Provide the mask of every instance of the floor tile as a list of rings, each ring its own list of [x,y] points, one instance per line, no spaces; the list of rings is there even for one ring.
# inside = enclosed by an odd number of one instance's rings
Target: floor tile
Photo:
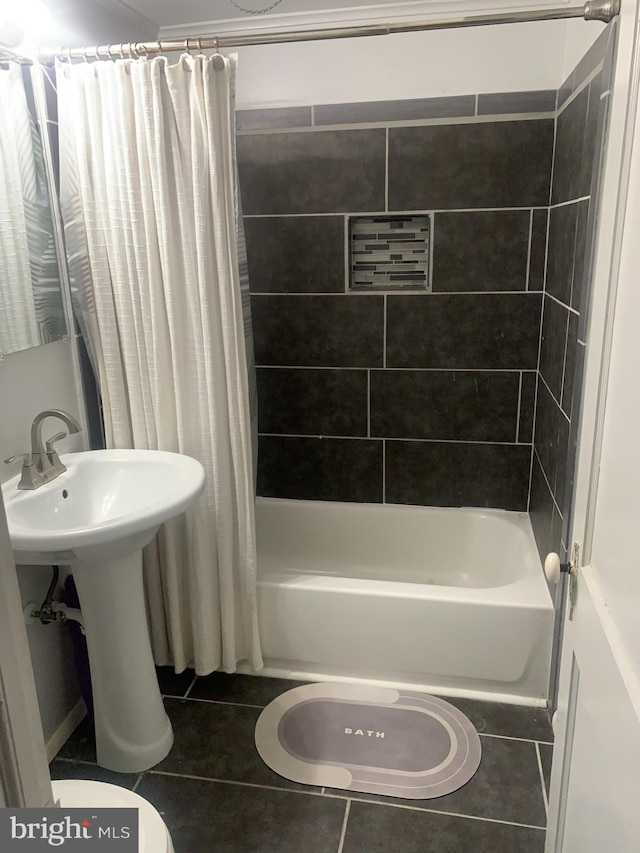
[[[259,708],[246,707],[191,700],[166,699],[165,705],[174,730],[174,746],[166,758],[155,769],[173,773],[190,775],[298,790],[320,790],[288,781],[272,771],[263,763],[256,750],[254,736],[255,724],[261,712]]]
[[[482,757],[479,769],[471,780],[461,788],[447,796],[424,800],[410,800],[329,789],[329,793],[374,803],[402,805],[421,810],[433,810],[474,817],[518,823],[536,827],[545,827],[546,819],[538,766],[534,743],[490,737],[482,737]]]
[[[163,695],[172,696],[183,697],[194,680],[195,672],[193,669],[186,669],[182,673],[176,674],[172,666],[158,666],[156,669],[160,691]]]
[[[71,779],[78,779],[104,782],[131,789],[137,783],[140,773],[128,774],[119,773],[105,769],[94,764],[55,759],[50,764],[49,769],[52,780]]]
[[[268,790],[150,774],[143,779],[138,791],[161,812],[171,833],[176,850],[180,853],[269,853],[333,853],[338,849],[345,809],[344,801],[290,792]]]
[[[553,734],[546,709],[529,707],[500,703],[480,701],[471,699],[446,697],[446,700],[463,712],[471,721],[479,733],[498,735],[508,737],[553,742]]]
[[[352,802],[346,830],[343,853],[444,853],[543,853],[545,833],[539,830],[404,809]]]
[[[268,678],[257,676],[219,673],[217,672],[205,677],[198,677],[189,695],[190,698],[203,699],[264,707],[282,693],[306,683],[287,679]]]
[[[59,752],[57,757],[80,761],[86,761],[95,763],[96,759],[95,732],[92,718],[87,715],[81,722]]]
[[[539,744],[540,755],[547,794],[549,794],[550,783],[552,764],[553,746],[548,744]]]

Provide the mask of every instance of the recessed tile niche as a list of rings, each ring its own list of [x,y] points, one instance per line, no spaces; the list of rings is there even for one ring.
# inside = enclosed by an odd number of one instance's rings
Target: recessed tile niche
[[[429,215],[409,215],[351,216],[349,222],[349,251],[350,255],[349,290],[357,292],[370,291],[378,292],[417,291],[429,292],[431,288],[430,273],[430,244],[431,224]]]

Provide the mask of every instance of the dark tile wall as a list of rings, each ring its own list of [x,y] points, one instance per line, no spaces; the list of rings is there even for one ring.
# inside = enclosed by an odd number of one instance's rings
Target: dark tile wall
[[[547,259],[535,422],[535,432],[530,503],[530,515],[541,559],[551,550],[566,555],[575,449],[579,395],[574,395],[574,387],[582,375],[591,267],[591,248],[594,241],[601,156],[609,101],[609,79],[603,79],[602,66],[612,67],[607,61],[615,48],[615,24],[610,24],[557,93],[559,107],[554,158]]]
[[[259,494],[304,499],[498,507],[527,511],[528,501],[554,128],[554,113],[521,118],[527,111],[555,109],[547,92],[483,99],[477,108],[496,115],[453,124],[448,116],[474,115],[476,97],[313,108],[314,126],[295,130],[306,117],[296,110],[287,128],[285,110],[276,111],[271,125],[266,111],[239,116],[238,155],[248,249],[259,390]],[[432,294],[347,293],[348,213],[429,213],[432,218]],[[400,126],[425,117],[431,124]],[[504,118],[509,107],[518,117]],[[358,128],[364,121],[380,126]]]
[[[260,447],[258,489],[264,495],[312,499],[500,507],[530,511],[540,554],[560,549],[571,486],[572,428],[577,412],[572,388],[580,381],[600,151],[609,83],[602,78],[615,42],[609,26],[559,90],[240,112],[238,154],[249,259],[258,370]],[[432,231],[432,294],[348,294],[348,214],[431,214]]]

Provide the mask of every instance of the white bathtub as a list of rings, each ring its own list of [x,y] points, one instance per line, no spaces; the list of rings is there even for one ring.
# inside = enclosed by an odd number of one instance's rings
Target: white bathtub
[[[435,691],[447,695],[467,695],[542,706],[546,697],[553,622],[553,606],[540,564],[527,514],[494,510],[426,508],[409,506],[353,504],[257,498],[257,518],[259,623],[266,669],[264,674],[321,680],[347,678]]]

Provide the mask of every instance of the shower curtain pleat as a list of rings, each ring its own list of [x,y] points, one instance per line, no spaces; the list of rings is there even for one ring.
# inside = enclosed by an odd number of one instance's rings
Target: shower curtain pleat
[[[0,354],[6,354],[36,346],[42,342],[39,332],[39,320],[34,297],[33,278],[57,276],[54,254],[54,267],[47,270],[45,260],[49,252],[53,232],[46,186],[43,186],[44,167],[38,172],[37,166],[42,160],[41,144],[29,108],[25,91],[22,68],[17,63],[9,63],[7,68],[0,68],[0,121],[3,129],[0,135],[0,252],[3,262],[3,276],[0,288]],[[32,269],[37,266],[45,269]]]
[[[235,165],[234,104],[235,55],[226,59],[218,71],[210,58],[184,56],[173,66],[163,59],[57,66],[61,157],[61,198],[74,300],[100,383],[108,446],[149,448],[176,451],[196,457],[204,466],[208,480],[202,498],[182,516],[165,524],[144,555],[147,601],[154,654],[158,664],[172,663],[178,672],[192,663],[200,675],[221,668],[230,673],[245,659],[255,671],[262,667],[257,620],[252,407],[255,378],[250,335],[242,305],[247,276],[241,277],[239,256],[244,250]]]

